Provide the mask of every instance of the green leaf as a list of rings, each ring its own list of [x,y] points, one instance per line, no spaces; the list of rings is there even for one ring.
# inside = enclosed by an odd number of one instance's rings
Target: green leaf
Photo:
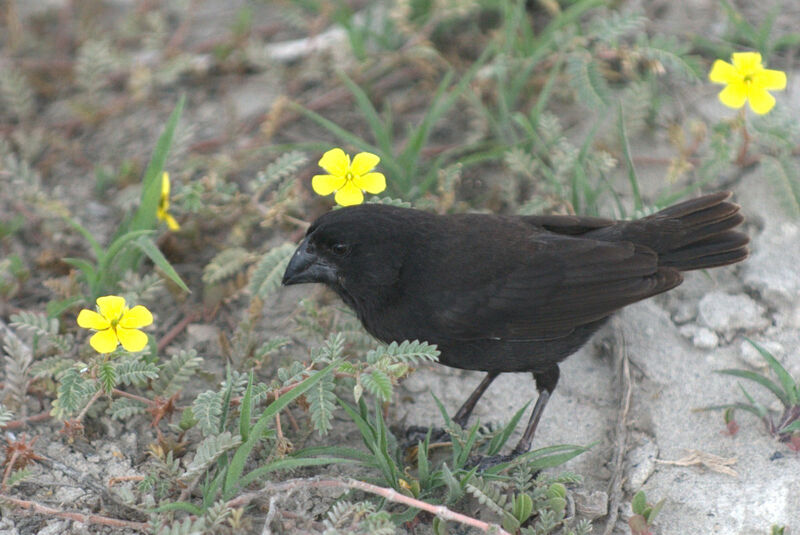
[[[752,345],[761,355],[767,362],[778,377],[787,396],[789,405],[797,405],[800,401],[798,398],[798,385],[788,372],[772,354],[760,345],[746,337],[746,341]]]
[[[506,443],[516,427],[523,414],[530,404],[530,400],[515,413],[512,418],[500,433],[496,434],[491,440],[487,449],[487,455],[492,456],[498,454]]]
[[[618,120],[617,125],[619,138],[623,149],[623,153],[626,164],[629,181],[634,199],[634,207],[636,211],[642,211],[643,204],[639,188],[637,175],[631,154],[630,147],[625,125],[624,114],[622,103],[618,104]]]
[[[249,437],[250,425],[250,420],[253,402],[252,400],[253,380],[253,373],[252,369],[248,375],[248,384],[241,402],[240,409],[239,423],[240,435],[243,441],[247,441]]]
[[[64,218],[66,222],[80,233],[88,242],[96,259],[99,260],[103,255],[103,248],[99,243],[87,229],[77,221],[70,217],[66,216]]]
[[[151,230],[155,228],[157,220],[156,216],[157,208],[160,200],[162,185],[162,174],[172,142],[175,130],[182,113],[185,102],[185,95],[181,95],[176,106],[170,116],[157,142],[152,156],[144,175],[141,202],[139,207],[129,225],[129,229],[133,231],[142,230]]]
[[[139,248],[170,280],[187,293],[191,293],[191,291],[157,246],[149,236],[141,236],[132,243]]]
[[[634,495],[632,502],[632,511],[636,514],[641,515],[647,506],[645,492],[641,490]]]
[[[757,373],[744,370],[734,369],[724,369],[717,372],[718,373],[744,378],[757,383],[768,389],[777,397],[778,397],[784,406],[789,406],[789,398],[785,392],[776,384],[767,378]]]
[[[91,289],[94,285],[97,277],[97,273],[94,265],[85,259],[77,258],[62,258],[63,262],[79,270],[83,273],[84,278]]]
[[[337,70],[337,74],[354,97],[356,105],[367,122],[374,137],[382,151],[387,154],[391,154],[393,147],[391,132],[384,126],[383,121],[364,90],[350,79],[343,70]]]
[[[154,512],[161,513],[179,511],[200,517],[203,517],[204,513],[203,509],[193,504],[186,502],[172,502],[160,505],[154,509]]]
[[[485,470],[484,474],[495,475],[513,465],[524,463],[531,470],[538,470],[560,466],[575,457],[591,449],[596,443],[592,443],[587,446],[567,445],[557,445],[543,448],[525,453],[506,463],[502,463]]]
[[[250,280],[249,288],[251,295],[256,296],[263,299],[279,288],[281,283],[282,276],[294,252],[296,246],[290,243],[286,243],[272,249],[262,256],[252,273]]]
[[[800,431],[800,420],[795,420],[795,421],[786,426],[778,431],[780,434],[797,432]]]
[[[663,498],[653,506],[646,516],[646,518],[648,525],[651,525],[654,521],[656,517],[663,507],[667,499]]]
[[[302,449],[293,453],[291,457],[298,458],[305,458],[319,456],[336,457],[340,457],[361,463],[367,466],[373,466],[374,464],[372,455],[357,449],[341,446],[317,446]]]
[[[338,464],[351,463],[356,462],[352,459],[337,457],[329,457],[299,458],[294,456],[287,458],[279,459],[268,464],[255,469],[250,472],[241,478],[240,487],[244,488],[270,472],[281,470],[290,470],[313,466],[320,466],[332,464]]]
[[[718,410],[725,410],[734,409],[746,411],[751,413],[760,418],[762,418],[766,415],[753,406],[748,404],[742,403],[731,403],[733,404],[714,405],[705,407],[698,409],[703,411]]]
[[[256,423],[251,429],[250,438],[239,447],[233,456],[228,467],[223,488],[223,495],[226,500],[231,498],[238,487],[247,459],[269,423],[278,413],[290,403],[305,393],[334,370],[340,364],[336,361],[304,380],[291,390],[283,395],[266,407]]]
[[[361,382],[366,389],[381,400],[387,402],[391,400],[392,392],[392,386],[391,379],[383,371],[375,369],[370,373],[361,375]]]

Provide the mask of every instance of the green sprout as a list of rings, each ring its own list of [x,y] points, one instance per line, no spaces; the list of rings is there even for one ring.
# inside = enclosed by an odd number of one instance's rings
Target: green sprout
[[[800,385],[768,350],[750,339],[746,340],[757,350],[767,363],[777,378],[777,382],[761,374],[747,370],[735,369],[720,369],[719,373],[742,378],[756,383],[764,387],[780,400],[783,409],[779,415],[755,400],[740,383],[739,387],[748,401],[708,407],[704,410],[725,410],[725,420],[729,430],[734,430],[738,428],[733,420],[733,411],[740,409],[752,413],[763,421],[769,433],[782,442],[790,442],[790,449],[800,449]]]
[[[631,504],[633,515],[628,522],[630,528],[633,535],[652,535],[650,529],[656,517],[665,503],[665,498],[654,504],[647,503],[645,492],[641,490],[635,494]]]

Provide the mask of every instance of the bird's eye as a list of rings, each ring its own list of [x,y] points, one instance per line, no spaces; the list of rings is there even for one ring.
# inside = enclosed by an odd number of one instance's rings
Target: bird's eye
[[[350,248],[346,244],[340,243],[336,243],[331,246],[331,251],[334,255],[338,256],[342,256],[346,255]]]

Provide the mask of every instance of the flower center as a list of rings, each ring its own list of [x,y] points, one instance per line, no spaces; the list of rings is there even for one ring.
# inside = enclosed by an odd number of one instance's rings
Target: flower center
[[[353,171],[346,171],[344,179],[345,177],[346,181],[352,181],[354,177],[354,174],[351,172]]]

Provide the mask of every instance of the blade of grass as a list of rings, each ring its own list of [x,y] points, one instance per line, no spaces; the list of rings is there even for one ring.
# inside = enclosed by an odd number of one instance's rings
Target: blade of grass
[[[250,422],[252,406],[253,373],[251,370],[248,376],[248,383],[240,405],[239,426],[240,435],[244,443],[249,439],[250,426]]]
[[[384,153],[389,154],[393,152],[393,145],[391,133],[384,125],[383,121],[378,112],[373,105],[365,91],[349,78],[344,71],[337,70],[337,74],[354,97],[356,105],[368,124],[373,135],[378,145]]]
[[[234,454],[228,467],[223,488],[223,496],[228,500],[237,488],[247,460],[254,447],[260,439],[269,422],[286,406],[311,388],[334,370],[340,363],[338,359],[304,380],[291,390],[268,405],[250,431],[250,438],[240,446]]]
[[[555,445],[531,451],[521,455],[510,461],[492,467],[484,471],[485,474],[491,475],[495,475],[514,465],[524,463],[533,470],[541,470],[547,468],[552,468],[563,464],[575,457],[591,449],[596,443],[595,441],[587,446],[569,445]]]
[[[141,236],[132,243],[137,247],[175,284],[187,293],[191,293],[191,291],[179,275],[160,250],[149,236]]]
[[[517,411],[502,431],[493,437],[487,449],[487,455],[491,456],[497,454],[506,443],[516,427],[523,414],[530,404],[530,401]]]
[[[239,482],[240,487],[244,488],[256,481],[268,473],[279,470],[289,470],[313,466],[319,466],[331,464],[357,462],[352,459],[335,457],[296,458],[292,457],[288,458],[279,459],[268,464],[255,469],[243,476]]]
[[[152,156],[144,175],[141,202],[127,229],[121,229],[121,232],[154,229],[156,224],[156,213],[161,194],[162,184],[162,174],[172,142],[176,128],[185,104],[185,95],[181,95],[163,130],[157,142]]]
[[[780,399],[781,403],[785,406],[789,406],[789,399],[786,393],[776,384],[767,378],[757,373],[744,370],[734,369],[723,369],[725,370],[720,370],[716,373],[724,374],[747,379],[763,386],[771,391],[774,395]]]
[[[790,405],[796,405],[799,403],[798,396],[798,385],[788,372],[772,354],[760,345],[749,338],[745,338],[747,342],[751,344],[761,355],[767,362],[778,377],[782,386],[788,397],[788,401]]]
[[[634,200],[634,207],[636,211],[641,211],[643,207],[640,190],[639,189],[638,180],[633,160],[631,154],[630,147],[625,125],[623,108],[621,102],[618,104],[618,132],[628,173],[628,177],[631,187]]]

